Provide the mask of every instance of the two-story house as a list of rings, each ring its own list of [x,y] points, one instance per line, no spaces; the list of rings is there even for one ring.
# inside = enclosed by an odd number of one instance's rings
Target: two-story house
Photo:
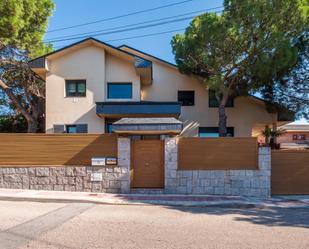
[[[154,118],[171,117],[176,118],[183,122],[182,135],[189,136],[214,137],[218,136],[218,104],[212,92],[207,90],[197,78],[180,73],[175,65],[148,54],[127,46],[114,47],[93,38],[88,38],[38,58],[30,62],[32,69],[46,81],[46,133],[53,133],[65,132],[70,133],[107,133],[112,132],[112,123],[122,118]],[[268,112],[263,101],[257,98],[250,97],[238,97],[229,101],[226,110],[227,114],[228,132],[230,136],[256,136],[265,125],[277,124],[278,120],[278,114]]]

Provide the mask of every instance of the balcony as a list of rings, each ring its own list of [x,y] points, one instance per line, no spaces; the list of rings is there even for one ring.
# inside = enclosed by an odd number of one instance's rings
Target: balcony
[[[98,116],[105,117],[111,117],[115,118],[120,117],[175,117],[179,117],[181,110],[181,103],[177,102],[154,102],[144,101],[136,102],[129,101],[125,102],[96,102],[96,112]]]

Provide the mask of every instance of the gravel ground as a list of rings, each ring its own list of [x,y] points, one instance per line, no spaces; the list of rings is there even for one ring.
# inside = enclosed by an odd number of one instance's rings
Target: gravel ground
[[[270,248],[305,249],[309,248],[309,209],[238,209],[183,207],[103,205],[80,203],[50,203],[20,202],[0,201],[0,248],[8,249],[13,248],[102,248],[227,248]]]

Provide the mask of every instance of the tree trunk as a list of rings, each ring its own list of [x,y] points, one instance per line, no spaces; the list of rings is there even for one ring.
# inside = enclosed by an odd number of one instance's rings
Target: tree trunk
[[[219,114],[219,124],[218,122],[219,137],[226,137],[227,133],[227,118],[225,110],[225,108],[228,98],[228,94],[226,93],[225,92],[219,102],[219,97],[217,97],[219,104],[220,102],[218,110]]]
[[[27,120],[27,125],[28,125],[27,129],[27,133],[35,133],[37,132],[38,124],[38,120],[34,118],[29,119],[31,120]]]
[[[225,137],[227,133],[227,130],[226,126],[227,122],[227,117],[225,111],[225,106],[220,104],[219,107],[219,125],[218,123],[219,131],[219,137]]]

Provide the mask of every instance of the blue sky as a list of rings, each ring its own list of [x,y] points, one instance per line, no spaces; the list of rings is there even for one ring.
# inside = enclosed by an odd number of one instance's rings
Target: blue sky
[[[52,16],[49,21],[49,26],[48,31],[83,23],[90,22],[98,20],[126,14],[147,9],[184,1],[186,0],[154,0],[150,1],[140,0],[76,0],[54,0],[56,7]],[[182,4],[145,13],[138,14],[114,20],[94,24],[81,27],[54,32],[47,32],[45,39],[49,40],[64,36],[112,28],[120,26],[127,25],[174,16],[215,7],[222,6],[222,0],[213,0],[209,1],[201,0],[192,0]],[[171,49],[170,42],[173,35],[180,32],[175,32],[147,37],[107,42],[115,46],[126,44],[171,62],[175,61]],[[182,21],[136,30],[94,37],[96,38],[105,41],[129,37],[168,31],[182,29],[189,25],[190,19]],[[72,43],[79,40],[75,40],[56,42],[52,44],[57,49],[61,47]]]

